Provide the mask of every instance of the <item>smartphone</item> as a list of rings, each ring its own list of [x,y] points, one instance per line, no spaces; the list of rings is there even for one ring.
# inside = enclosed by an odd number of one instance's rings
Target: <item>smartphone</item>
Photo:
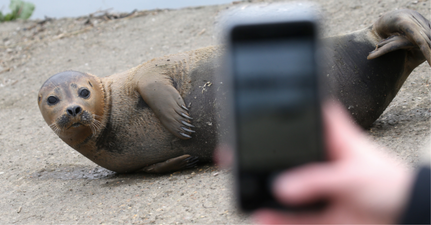
[[[323,139],[319,84],[319,64],[317,56],[319,47],[317,21],[316,17],[309,9],[302,13],[296,13],[301,16],[291,16],[271,18],[244,20],[231,24],[227,29],[227,45],[226,49],[227,69],[230,97],[230,112],[232,124],[231,133],[234,138],[231,144],[235,150],[235,165],[236,195],[239,207],[246,213],[261,208],[272,208],[288,210],[299,210],[318,209],[324,206],[324,201],[302,206],[289,206],[281,204],[274,198],[271,189],[274,178],[280,173],[289,169],[312,162],[317,162],[326,160]]]

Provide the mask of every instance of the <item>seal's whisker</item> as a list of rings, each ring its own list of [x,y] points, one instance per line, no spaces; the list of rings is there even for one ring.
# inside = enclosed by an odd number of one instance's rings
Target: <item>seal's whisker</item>
[[[97,120],[93,120],[93,123],[91,123],[91,127],[92,125],[95,129],[95,132],[92,133],[99,132],[102,128],[103,127],[101,123],[101,122]]]
[[[96,134],[97,128],[93,125],[95,124],[90,124],[90,126],[89,126],[93,135],[95,135],[95,132]]]
[[[94,123],[91,125],[95,128],[95,132],[98,132],[101,128],[99,127],[101,126],[96,123]]]
[[[98,120],[96,119],[100,119],[104,118],[101,116],[95,115],[97,114],[93,114],[93,119],[94,117],[93,123],[97,128],[97,130],[101,130],[103,127],[102,123]]]
[[[89,124],[89,126],[93,135],[95,135],[98,130],[95,124]]]
[[[100,121],[96,120],[94,120],[92,124],[93,124],[99,129],[103,128],[102,127],[102,125]]]
[[[58,129],[55,123],[52,124],[48,126],[57,134],[57,131]]]
[[[56,123],[52,123],[52,124],[48,126],[53,130],[55,134],[59,135],[62,131],[63,130],[59,128]]]

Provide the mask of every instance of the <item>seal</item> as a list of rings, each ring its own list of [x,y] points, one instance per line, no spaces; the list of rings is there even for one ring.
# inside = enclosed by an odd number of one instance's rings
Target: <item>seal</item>
[[[191,167],[198,162],[211,161],[218,137],[223,136],[224,129],[216,129],[219,125],[220,100],[216,99],[216,92],[224,90],[222,84],[214,81],[222,51],[221,47],[209,47],[153,59],[127,71],[102,78],[86,73],[67,71],[54,75],[43,84],[38,95],[38,105],[45,121],[63,141],[97,164],[110,170],[121,173],[132,172],[138,170],[154,173],[164,173]],[[410,10],[398,10],[384,15],[370,27],[353,33],[327,38],[326,54],[335,59],[327,63],[326,77],[329,93],[344,104],[359,125],[369,127],[380,115],[395,96],[403,83],[413,69],[426,60],[431,66],[430,45],[430,22],[417,12]]]
[[[161,173],[183,169],[195,165],[198,160],[201,162],[210,161],[216,144],[215,116],[217,111],[213,91],[212,79],[217,65],[215,58],[219,57],[220,51],[212,47],[201,49],[163,57],[151,60],[125,72],[102,78],[86,73],[67,71],[56,74],[47,80],[41,87],[38,97],[39,108],[46,122],[63,141],[97,164],[110,170],[121,173],[131,172],[140,169],[148,172]],[[192,116],[198,118],[193,121]]]
[[[412,10],[403,9],[386,13],[372,25],[364,29],[348,34],[328,38],[324,39],[328,45],[326,52],[333,60],[327,62],[325,74],[327,78],[329,94],[342,103],[351,114],[355,121],[364,128],[370,128],[373,123],[383,112],[396,95],[407,78],[416,67],[426,60],[431,67],[431,27],[430,22],[417,12]]]

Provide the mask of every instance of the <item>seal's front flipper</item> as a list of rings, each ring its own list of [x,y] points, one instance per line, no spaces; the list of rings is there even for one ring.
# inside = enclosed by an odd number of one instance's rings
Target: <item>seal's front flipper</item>
[[[188,109],[185,105],[184,101],[177,90],[171,85],[166,83],[166,81],[162,80],[154,80],[152,81],[146,81],[139,85],[139,92],[144,100],[151,108],[164,126],[172,133],[176,136],[182,139],[187,139],[191,138],[191,134],[194,133],[193,127],[194,127],[191,123],[192,119],[188,113]]]
[[[170,159],[164,162],[158,163],[144,168],[143,170],[148,173],[165,173],[172,172],[184,169],[192,168],[193,167],[197,165],[198,159],[197,157],[188,155],[183,155],[178,157]]]

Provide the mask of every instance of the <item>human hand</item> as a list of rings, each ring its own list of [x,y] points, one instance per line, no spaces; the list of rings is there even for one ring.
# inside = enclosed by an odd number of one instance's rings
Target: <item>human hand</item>
[[[309,164],[286,172],[278,177],[273,186],[274,194],[280,202],[292,205],[309,203],[319,199],[326,199],[330,201],[325,209],[315,212],[283,212],[265,209],[259,210],[252,215],[257,223],[268,224],[289,224],[344,223],[357,223],[361,224],[370,223],[383,223],[387,224],[396,222],[407,202],[408,193],[413,181],[413,173],[402,166],[395,160],[384,153],[364,135],[360,129],[352,122],[342,107],[334,103],[328,103],[323,109],[327,150],[329,158],[329,162]]]

